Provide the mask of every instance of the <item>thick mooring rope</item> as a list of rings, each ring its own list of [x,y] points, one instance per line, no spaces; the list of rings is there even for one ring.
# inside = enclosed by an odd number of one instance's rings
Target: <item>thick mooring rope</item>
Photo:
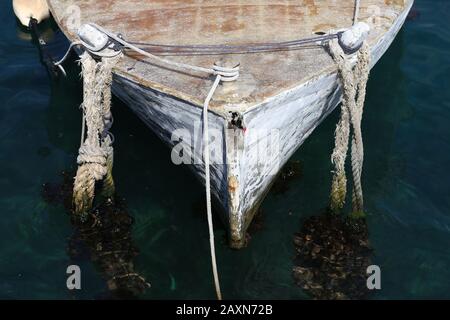
[[[222,296],[221,292],[219,279],[218,275],[216,257],[213,225],[212,216],[211,194],[210,177],[210,156],[209,141],[208,118],[208,107],[213,95],[217,88],[221,80],[221,76],[217,75],[212,86],[204,103],[203,114],[203,133],[204,154],[205,172],[205,183],[206,195],[207,215],[209,232],[209,236],[211,257],[211,261],[215,286],[216,291],[216,295],[218,300],[222,300]]]
[[[84,87],[83,92],[84,100],[82,105],[83,113],[87,130],[86,137],[82,137],[82,144],[80,147],[77,162],[79,166],[75,178],[73,194],[73,200],[75,213],[79,216],[81,216],[91,209],[94,197],[96,181],[102,180],[104,177],[102,194],[107,197],[111,197],[114,193],[114,182],[112,176],[113,152],[112,144],[113,140],[109,130],[112,124],[112,117],[110,108],[111,98],[112,69],[117,63],[121,56],[119,55],[113,58],[104,58],[97,62],[89,53],[86,52],[81,55],[81,61]]]
[[[79,151],[78,162],[79,166],[74,185],[74,205],[76,214],[81,215],[92,207],[95,189],[95,182],[104,178],[102,195],[108,197],[114,195],[114,182],[112,176],[113,155],[112,142],[112,136],[109,132],[112,122],[112,116],[110,110],[112,69],[122,55],[115,52],[111,55],[102,51],[92,51],[87,43],[81,40],[80,44],[87,50],[81,57],[84,81],[84,90],[82,144]],[[204,72],[215,76],[214,82],[204,102],[203,110],[204,134],[203,132],[206,195],[207,201],[207,210],[212,268],[217,298],[222,299],[216,259],[212,215],[210,173],[210,152],[209,145],[208,112],[209,104],[220,82],[229,82],[237,80],[239,76],[239,65],[232,67],[221,66],[216,64],[211,68],[206,68],[175,62],[158,57],[146,52],[127,42],[121,37],[111,33],[97,25],[91,24],[98,30],[104,33],[113,40],[137,52],[171,66],[197,72]],[[102,59],[97,63],[88,52]],[[56,63],[62,64],[69,54],[67,52],[62,60]],[[84,141],[84,129],[87,125],[87,137]],[[75,44],[68,49],[70,51]]]
[[[329,44],[331,54],[337,65],[343,88],[343,99],[341,107],[341,117],[337,125],[335,133],[335,146],[331,158],[335,168],[332,185],[331,196],[331,208],[333,212],[338,212],[344,207],[347,188],[347,181],[345,171],[345,162],[347,155],[350,132],[352,133],[351,138],[351,162],[353,182],[353,195],[352,200],[354,213],[363,213],[363,196],[361,178],[364,154],[361,126],[362,116],[366,91],[366,86],[370,69],[370,47],[364,42],[357,54],[357,63],[353,69],[350,57],[345,54],[337,41],[333,40]]]

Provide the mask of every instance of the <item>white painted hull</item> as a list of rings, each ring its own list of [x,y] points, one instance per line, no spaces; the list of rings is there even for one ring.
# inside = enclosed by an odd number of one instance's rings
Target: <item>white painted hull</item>
[[[335,73],[322,75],[299,86],[276,96],[244,112],[243,115],[247,129],[245,133],[240,129],[230,129],[229,120],[221,115],[210,112],[209,116],[210,130],[216,129],[220,134],[219,141],[220,147],[216,149],[223,164],[213,164],[211,168],[211,183],[213,195],[222,208],[224,221],[228,224],[230,231],[230,242],[233,247],[241,247],[244,243],[246,230],[255,212],[268,191],[278,171],[327,115],[339,104],[341,97],[340,85]],[[202,112],[201,108],[195,105],[141,85],[123,76],[115,75],[113,92],[131,107],[138,115],[160,138],[170,146],[175,145],[170,136],[176,129],[186,129],[193,136],[198,135],[194,124],[201,122]],[[376,63],[388,48],[403,24],[410,8],[407,9],[398,18],[389,30],[372,48],[372,64]],[[279,140],[279,153],[258,154],[258,141],[266,139],[260,134],[264,131],[268,134],[277,129]],[[204,183],[204,166],[202,160],[202,148],[197,148],[193,155],[197,164],[189,165],[199,179]]]

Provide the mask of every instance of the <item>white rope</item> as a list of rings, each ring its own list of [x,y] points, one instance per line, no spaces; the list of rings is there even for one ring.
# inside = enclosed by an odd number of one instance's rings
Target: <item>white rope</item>
[[[177,68],[185,69],[198,72],[217,75],[218,73],[215,72],[214,69],[205,68],[197,66],[181,63],[176,62],[159,57],[143,50],[126,41],[118,36],[99,26],[96,24],[92,23],[90,24],[100,31],[104,33],[112,39],[116,41],[126,47],[133,50],[138,53],[152,59],[156,60],[165,64],[173,66]]]
[[[58,68],[64,76],[65,77],[67,77],[67,74],[65,70],[62,65],[57,65]]]
[[[64,56],[58,61],[54,63],[56,67],[60,65],[66,60],[70,53],[73,47],[77,45],[81,45],[83,44],[79,41],[75,41],[77,42],[72,42],[66,52]]]
[[[205,174],[206,202],[207,208],[207,213],[209,232],[211,259],[214,281],[215,285],[216,293],[218,300],[222,300],[222,296],[221,292],[220,285],[217,268],[215,249],[214,234],[212,216],[211,198],[210,175],[210,158],[209,141],[208,118],[208,107],[213,95],[217,88],[222,78],[222,75],[217,75],[215,79],[214,83],[209,92],[205,100],[203,108],[204,136],[203,134],[204,152]]]
[[[81,136],[80,147],[83,143],[85,138],[86,120],[85,113],[83,107],[82,109],[82,121],[81,132]]]
[[[203,109],[203,126],[204,124],[203,133],[205,173],[205,179],[206,199],[210,246],[211,260],[216,293],[218,300],[222,300],[222,296],[221,292],[216,259],[212,213],[211,196],[210,173],[210,159],[208,114],[208,110],[210,102],[221,81],[226,82],[235,81],[239,76],[239,65],[231,68],[218,66],[216,63],[213,68],[213,70],[218,73],[212,86],[204,102]]]
[[[131,42],[124,40],[121,35],[117,35],[94,23],[89,23],[83,26],[94,28],[103,33],[115,42],[144,56],[175,68],[204,73],[211,75],[220,75],[223,77],[222,81],[233,81],[236,79],[230,79],[229,74],[235,72],[234,70],[224,67],[208,68],[172,61],[153,54],[138,47]],[[337,38],[339,34],[331,34],[322,36],[278,43],[269,43],[256,45],[236,46],[222,45],[224,46],[178,46],[150,45],[156,47],[175,49],[188,49],[195,50],[190,53],[197,53],[202,50],[213,50],[215,49],[224,50],[223,53],[231,53],[237,49],[241,50],[245,49],[249,52],[261,50],[292,49],[291,47],[311,43],[322,45],[327,41]],[[110,41],[106,47],[101,50],[80,39],[80,42],[75,42],[70,46],[68,51],[62,59],[56,63],[58,67],[67,57],[72,47],[80,44],[91,53],[100,57],[113,57],[122,51],[114,48],[114,44]],[[112,50],[102,50],[108,48]]]
[[[64,76],[65,77],[67,77],[67,74],[62,64],[67,58],[69,55],[73,47],[77,45],[81,45],[83,43],[79,42],[74,42],[72,43],[71,43],[65,54],[59,61],[55,62],[54,63],[55,66],[58,67],[58,68]]]

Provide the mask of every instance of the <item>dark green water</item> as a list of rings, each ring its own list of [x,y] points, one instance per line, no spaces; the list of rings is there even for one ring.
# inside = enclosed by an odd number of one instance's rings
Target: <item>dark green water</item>
[[[416,18],[408,21],[390,49],[374,69],[370,79],[363,125],[366,155],[364,177],[365,196],[371,242],[375,250],[374,262],[382,269],[382,289],[373,295],[374,299],[411,298],[450,298],[450,87],[448,78],[450,74],[450,0],[417,0],[415,6]],[[67,252],[68,240],[74,231],[63,208],[46,204],[41,195],[42,183],[59,180],[59,172],[74,165],[79,142],[81,87],[76,75],[79,71],[74,65],[69,81],[52,83],[40,62],[37,49],[18,28],[9,1],[1,1],[0,6],[1,29],[0,45],[0,298],[15,299],[31,298],[92,299],[108,296],[105,281],[89,259],[71,260]],[[140,251],[134,266],[153,285],[142,298],[195,298],[206,299],[214,298],[210,267],[207,226],[204,216],[193,208],[202,198],[204,191],[187,168],[171,165],[169,150],[122,103],[114,100],[115,121],[113,131],[116,138],[115,177],[120,195],[126,198],[130,213],[134,216],[133,240]],[[249,247],[239,252],[228,249],[223,238],[224,228],[216,223],[217,254],[224,296],[228,298],[302,299],[307,297],[292,281],[291,272],[293,253],[292,235],[299,230],[301,220],[320,211],[327,204],[331,175],[330,155],[333,145],[333,134],[338,113],[334,112],[314,133],[292,158],[302,162],[304,173],[284,195],[270,194],[263,204],[263,228],[254,234]],[[75,262],[82,268],[82,290],[73,293],[66,289],[66,267]]]

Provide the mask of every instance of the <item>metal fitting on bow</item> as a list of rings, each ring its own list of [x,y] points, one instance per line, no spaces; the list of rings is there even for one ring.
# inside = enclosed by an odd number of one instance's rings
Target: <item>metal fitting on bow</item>
[[[338,33],[338,41],[345,54],[352,54],[358,51],[361,47],[363,43],[367,38],[369,34],[370,30],[370,26],[363,22],[359,22],[347,30],[342,32]]]

